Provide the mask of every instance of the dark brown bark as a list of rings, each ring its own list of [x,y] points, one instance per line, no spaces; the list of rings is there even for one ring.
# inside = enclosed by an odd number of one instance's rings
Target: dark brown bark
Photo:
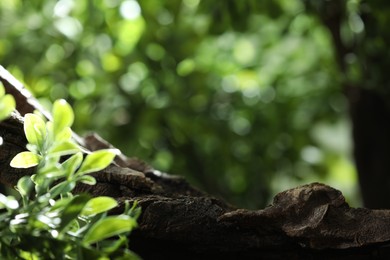
[[[351,118],[353,125],[354,155],[359,176],[360,185],[363,197],[364,205],[370,208],[390,208],[390,138],[390,111],[384,99],[374,91],[360,88],[351,93],[349,97]]]
[[[238,209],[193,188],[180,178],[160,173],[141,161],[120,155],[116,158],[115,163],[102,171],[94,174],[98,183],[94,186],[83,185],[77,187],[77,192],[87,192],[95,196],[102,195],[114,197],[120,202],[127,200],[138,202],[143,210],[139,220],[139,227],[131,236],[131,248],[145,259],[201,259],[304,259],[308,258],[323,259],[362,259],[376,256],[389,257],[390,233],[390,211],[382,210],[355,209],[348,206],[340,192],[328,186],[316,183],[295,188],[278,194],[270,206],[262,210],[253,210]],[[0,123],[0,134],[5,142],[0,148],[0,181],[13,187],[21,176],[30,174],[34,171],[10,168],[9,162],[15,154],[25,149],[26,141],[23,132],[23,119],[16,112],[8,119]],[[89,150],[111,147],[109,143],[93,134],[79,141]],[[7,92],[12,93],[9,89],[15,87],[11,82],[8,74],[0,73],[0,79],[7,88]],[[31,96],[20,96],[16,102],[26,102]],[[36,107],[32,106],[21,113],[27,113]],[[27,106],[18,103],[18,108]]]

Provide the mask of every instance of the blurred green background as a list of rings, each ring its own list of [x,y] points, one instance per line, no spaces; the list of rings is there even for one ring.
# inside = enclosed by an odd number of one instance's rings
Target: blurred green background
[[[317,181],[325,183],[341,190],[353,206],[360,206],[356,173],[351,156],[350,122],[348,118],[346,99],[343,94],[341,84],[343,77],[338,68],[330,33],[315,14],[308,11],[308,1],[295,0],[253,1],[147,0],[138,2],[134,0],[48,0],[42,1],[0,0],[0,63],[25,84],[48,108],[54,99],[65,98],[72,104],[76,114],[75,131],[81,134],[94,130],[129,156],[137,156],[162,171],[183,176],[197,187],[241,207],[252,208],[265,207],[277,192],[302,184]],[[359,34],[359,19],[346,25],[344,35]],[[360,1],[347,1],[352,7]]]

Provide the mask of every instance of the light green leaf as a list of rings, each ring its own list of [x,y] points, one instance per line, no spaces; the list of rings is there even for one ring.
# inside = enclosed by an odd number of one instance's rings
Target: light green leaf
[[[46,126],[44,121],[39,115],[29,113],[25,115],[24,120],[24,130],[27,140],[30,144],[35,145],[39,148],[37,149],[42,149],[43,143],[44,138],[46,138]]]
[[[0,98],[0,121],[8,117],[10,114],[15,108],[16,104],[14,98],[10,95],[8,94]]]
[[[85,159],[77,173],[78,174],[84,174],[94,172],[96,172],[105,168],[111,163],[115,156],[118,152],[118,150],[114,149],[108,149],[106,150],[99,150],[87,155]]]
[[[81,213],[81,215],[88,216],[96,215],[97,214],[108,211],[109,210],[116,207],[118,204],[116,200],[110,197],[102,196],[94,198],[88,201],[88,202]]]
[[[27,149],[28,150],[36,154],[40,153],[39,152],[38,147],[36,145],[28,143],[27,145],[26,143],[26,147]]]
[[[53,107],[52,113],[53,115],[53,124],[54,136],[57,136],[64,128],[69,127],[71,126],[74,120],[74,114],[72,109],[70,105],[63,99],[54,102]]]
[[[132,217],[125,215],[121,215],[117,216],[112,216],[102,219],[101,219],[94,224],[85,235],[82,241],[87,244],[92,244],[110,237],[124,233],[130,231],[137,226],[136,222]]]
[[[33,183],[30,177],[31,176],[22,176],[24,177],[20,178],[17,184],[16,188],[18,192],[19,192],[22,197],[28,196],[30,193],[33,187]]]
[[[59,143],[54,145],[51,149],[49,149],[48,155],[51,156],[62,156],[76,153],[80,151],[80,149],[78,145],[73,142],[69,141],[64,141],[63,142],[59,142]]]
[[[77,153],[73,155],[62,164],[64,171],[65,169],[66,174],[68,177],[73,174],[74,174],[77,169],[81,164],[83,159],[83,156],[81,152],[77,152]]]
[[[93,177],[89,175],[81,175],[81,176],[78,180],[83,183],[89,185],[95,185],[96,183],[96,179]]]
[[[15,168],[29,168],[38,165],[40,161],[41,157],[38,155],[31,152],[29,152],[25,151],[18,154],[14,157],[10,163],[11,166]]]
[[[70,127],[66,127],[64,128],[58,132],[55,138],[55,141],[59,142],[64,141],[69,141],[71,139],[72,135],[72,131]]]

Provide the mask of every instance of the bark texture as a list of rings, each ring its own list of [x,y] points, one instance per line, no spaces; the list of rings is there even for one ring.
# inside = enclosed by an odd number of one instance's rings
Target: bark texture
[[[313,183],[282,192],[275,196],[273,204],[263,210],[254,210],[238,209],[191,187],[186,181],[181,178],[167,175],[152,168],[140,160],[121,155],[116,158],[114,163],[102,171],[93,174],[98,183],[94,186],[78,185],[76,192],[87,192],[95,196],[101,195],[110,196],[121,202],[137,200],[142,209],[142,214],[139,220],[139,227],[131,236],[131,248],[145,259],[303,259],[310,258],[321,259],[362,259],[374,257],[389,257],[390,233],[390,210],[374,210],[349,208],[341,192],[323,184]],[[9,166],[10,160],[19,152],[25,150],[26,141],[23,131],[23,119],[20,115],[31,111],[35,108],[33,97],[21,92],[15,85],[16,80],[2,69],[0,73],[0,79],[6,87],[8,93],[13,93],[18,103],[18,110],[8,119],[0,123],[0,134],[5,142],[0,148],[0,182],[13,187],[21,176],[32,174],[34,169],[14,169]],[[91,135],[78,140],[89,151],[110,147],[111,145],[96,135]]]

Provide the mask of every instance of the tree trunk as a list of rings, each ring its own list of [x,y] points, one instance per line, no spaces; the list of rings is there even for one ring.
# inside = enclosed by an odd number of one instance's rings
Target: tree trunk
[[[364,205],[370,208],[390,208],[390,115],[390,111],[384,99],[375,92],[371,90],[367,90],[360,88],[353,91],[349,96],[350,110],[353,127],[354,155],[359,176],[360,185],[363,197]]]
[[[365,46],[370,44],[371,37],[379,37],[374,34],[380,32],[380,26],[374,18],[367,7],[360,13],[367,30],[363,39],[357,39],[347,42],[343,40],[341,28],[348,20],[347,1],[343,0],[316,1],[304,0],[307,8],[320,18],[325,27],[329,29],[333,42],[336,60],[343,75],[344,80],[342,92],[344,92],[348,101],[350,117],[352,125],[353,153],[357,169],[362,196],[365,207],[376,209],[385,208],[390,208],[390,109],[388,97],[380,93],[386,83],[376,79],[387,75],[388,66],[378,66],[383,63],[383,53],[379,51],[371,53],[365,52]],[[360,82],[352,82],[348,75],[348,67],[347,56],[355,55],[359,62],[361,77]]]

